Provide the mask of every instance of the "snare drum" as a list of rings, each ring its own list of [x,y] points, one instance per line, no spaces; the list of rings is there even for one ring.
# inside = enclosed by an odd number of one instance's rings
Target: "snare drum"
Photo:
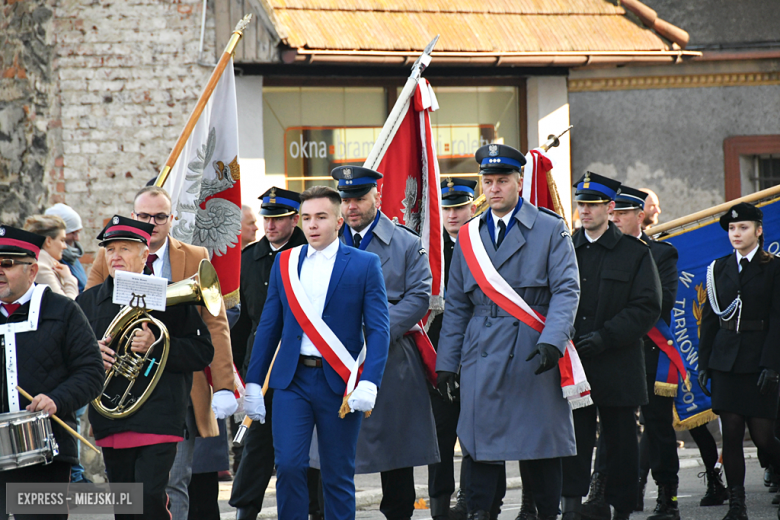
[[[49,464],[59,452],[57,443],[53,435],[48,413],[43,411],[35,412],[20,411],[20,412],[0,414],[0,471],[11,470],[37,464]]]

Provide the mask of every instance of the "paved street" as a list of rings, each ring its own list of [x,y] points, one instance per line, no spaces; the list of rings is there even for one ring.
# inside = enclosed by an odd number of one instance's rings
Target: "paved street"
[[[698,504],[705,491],[705,482],[697,476],[703,469],[696,449],[680,449],[681,460],[679,502],[682,519],[711,520],[721,520],[728,510],[726,506],[702,508]],[[747,467],[746,487],[748,502],[748,513],[751,520],[777,520],[777,507],[771,504],[772,496],[763,485],[763,471],[760,467],[753,447],[746,447]],[[378,509],[378,503],[381,498],[379,474],[358,475],[356,480],[358,508],[357,519],[380,520],[384,518]],[[500,520],[513,520],[519,510],[521,498],[518,466],[515,462],[507,465],[508,488]],[[230,494],[231,482],[221,483],[220,500],[220,507],[223,520],[236,518],[234,511],[227,503]],[[418,491],[419,506],[425,507],[424,499],[427,495],[427,468],[416,468],[415,479]],[[638,520],[648,518],[654,506],[656,495],[655,485],[650,484],[645,499],[645,512],[632,514],[632,518]],[[274,479],[266,495],[266,506],[261,514],[261,518],[276,518]],[[110,517],[106,515],[74,515],[69,518],[76,520],[87,520]],[[420,509],[415,512],[414,519],[430,519],[430,512],[426,509]],[[456,473],[460,470],[460,459],[456,459]]]

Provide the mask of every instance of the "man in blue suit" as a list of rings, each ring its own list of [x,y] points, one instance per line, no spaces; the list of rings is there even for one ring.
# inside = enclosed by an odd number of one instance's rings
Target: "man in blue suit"
[[[356,445],[363,413],[373,409],[387,358],[390,339],[387,297],[378,255],[342,245],[338,239],[338,232],[343,223],[340,213],[341,197],[333,188],[316,186],[301,193],[301,222],[308,244],[284,252],[277,256],[272,269],[267,298],[257,330],[247,377],[245,408],[250,418],[263,422],[266,414],[260,385],[270,369],[269,387],[274,389],[273,406],[273,431],[277,476],[277,516],[286,520],[306,520],[308,512],[307,471],[313,428],[317,427],[326,519],[355,519],[355,495],[354,480]],[[353,389],[358,362],[364,356],[358,385]],[[338,411],[351,411],[341,418]]]

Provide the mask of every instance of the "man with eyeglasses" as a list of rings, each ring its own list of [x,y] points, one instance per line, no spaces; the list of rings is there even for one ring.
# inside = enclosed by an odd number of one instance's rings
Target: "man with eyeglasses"
[[[0,367],[0,413],[44,411],[56,415],[72,427],[76,427],[75,412],[101,394],[104,377],[103,364],[97,341],[83,312],[72,299],[53,293],[46,285],[33,283],[38,271],[37,258],[45,238],[10,226],[0,225]],[[0,519],[7,519],[5,484],[13,482],[69,482],[71,466],[78,462],[78,442],[58,424],[52,420],[51,427],[59,448],[59,453],[48,466],[40,464],[0,472]],[[31,402],[21,396],[16,390],[17,385],[35,397]],[[67,513],[50,518],[67,518]]]
[[[224,419],[234,413],[237,408],[237,402],[233,393],[234,387],[233,363],[228,321],[223,304],[218,316],[214,317],[201,306],[199,311],[209,330],[214,348],[214,357],[210,367],[213,396],[204,372],[194,372],[187,417],[187,425],[189,436],[179,443],[175,462],[172,468],[167,490],[171,500],[171,511],[175,520],[188,518],[189,503],[188,488],[191,479],[193,454],[196,434],[203,438],[219,436],[219,429],[216,419]],[[173,222],[171,197],[164,189],[154,186],[146,186],[137,192],[134,199],[132,219],[154,224],[149,246],[149,255],[145,264],[157,276],[165,277],[171,282],[180,281],[196,273],[201,260],[209,258],[206,248],[185,244],[169,235]],[[88,278],[87,288],[102,283],[108,275],[105,258],[105,251],[102,247],[97,255]]]

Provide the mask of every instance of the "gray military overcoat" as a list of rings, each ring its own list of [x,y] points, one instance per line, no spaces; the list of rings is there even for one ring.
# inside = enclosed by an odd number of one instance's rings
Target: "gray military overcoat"
[[[389,302],[391,343],[383,378],[378,392],[376,404],[371,416],[363,419],[357,445],[356,473],[370,473],[431,464],[439,461],[439,456],[435,425],[421,359],[413,340],[404,336],[428,311],[432,279],[427,255],[424,251],[419,237],[381,214],[373,232],[373,237],[366,250],[379,255],[381,263]]]
[[[538,356],[527,362],[526,358],[534,352],[538,343],[550,343],[563,352],[573,333],[573,326],[579,299],[579,279],[575,253],[569,233],[562,219],[525,202],[514,216],[516,220],[497,251],[494,246],[485,221],[487,214],[480,216],[480,238],[499,273],[531,307],[547,317],[546,325],[541,335],[494,305],[478,286],[465,261],[459,237],[451,263],[443,324],[438,350],[437,370],[455,372],[461,370],[460,386],[461,412],[457,431],[462,449],[477,461],[531,460],[576,455],[576,446],[571,409],[562,394],[559,369],[554,369],[537,376],[533,373],[540,363]]]

